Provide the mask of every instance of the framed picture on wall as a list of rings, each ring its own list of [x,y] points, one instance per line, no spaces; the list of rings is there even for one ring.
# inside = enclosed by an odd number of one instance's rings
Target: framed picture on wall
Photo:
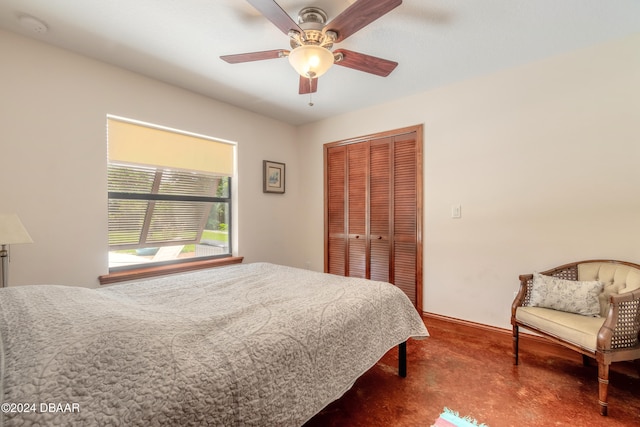
[[[282,194],[285,193],[285,164],[266,160],[263,160],[263,193],[278,193]]]

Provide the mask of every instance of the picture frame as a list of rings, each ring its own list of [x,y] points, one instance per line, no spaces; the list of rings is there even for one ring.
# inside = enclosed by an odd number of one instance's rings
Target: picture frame
[[[263,193],[270,193],[285,194],[285,182],[286,178],[285,171],[285,164],[283,163],[266,160],[263,160]]]

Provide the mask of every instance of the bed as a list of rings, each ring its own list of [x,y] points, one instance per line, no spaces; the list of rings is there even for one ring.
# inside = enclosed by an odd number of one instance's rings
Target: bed
[[[2,419],[4,425],[141,425],[299,426],[349,389],[358,377],[375,364],[387,351],[413,337],[417,338],[429,336],[423,322],[404,292],[387,283],[348,278],[265,263],[230,266],[96,289],[53,285],[34,285],[0,289],[0,323]]]

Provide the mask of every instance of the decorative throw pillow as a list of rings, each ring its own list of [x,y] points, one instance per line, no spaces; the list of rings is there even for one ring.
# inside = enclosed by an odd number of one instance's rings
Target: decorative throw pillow
[[[554,309],[567,312],[596,317],[600,315],[600,306],[598,297],[603,290],[604,283],[597,281],[572,281],[544,275],[538,273],[534,273],[529,305]]]

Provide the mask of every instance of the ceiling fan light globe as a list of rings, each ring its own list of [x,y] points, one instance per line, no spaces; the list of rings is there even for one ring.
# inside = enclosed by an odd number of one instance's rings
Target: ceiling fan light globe
[[[304,45],[296,48],[291,51],[288,56],[291,66],[295,69],[297,73],[304,77],[310,77],[317,78],[324,74],[334,64],[334,55],[327,49],[321,46],[309,45]]]

